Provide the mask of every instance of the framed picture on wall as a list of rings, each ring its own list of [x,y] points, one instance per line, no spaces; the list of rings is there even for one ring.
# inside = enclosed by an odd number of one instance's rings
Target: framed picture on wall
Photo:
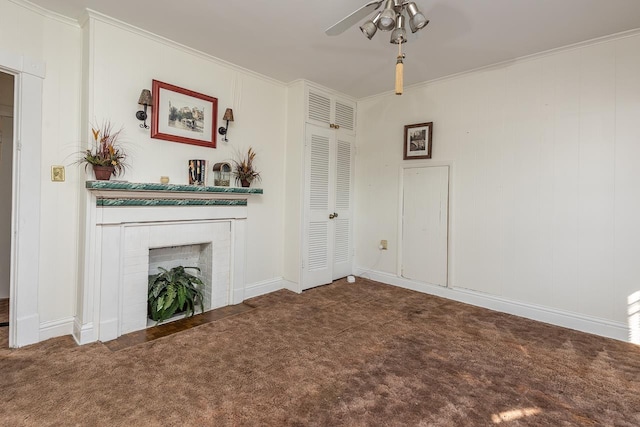
[[[217,98],[158,81],[153,79],[152,90],[153,103],[152,110],[151,137],[153,138],[207,147],[216,148]]]
[[[433,125],[432,121],[427,123],[413,124],[404,126],[404,160],[417,159],[430,159],[432,156],[432,133]]]

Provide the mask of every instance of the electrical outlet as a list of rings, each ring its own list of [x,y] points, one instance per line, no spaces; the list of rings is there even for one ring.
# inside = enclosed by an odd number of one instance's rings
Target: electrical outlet
[[[388,248],[388,244],[387,240],[381,240],[380,243],[379,248],[382,250],[387,250]]]
[[[63,166],[52,166],[51,169],[51,181],[58,182],[64,182],[65,180],[65,167]]]

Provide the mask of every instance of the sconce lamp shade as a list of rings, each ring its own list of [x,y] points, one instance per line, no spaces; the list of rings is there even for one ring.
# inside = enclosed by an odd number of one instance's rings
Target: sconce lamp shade
[[[150,90],[146,89],[142,89],[138,103],[139,104],[149,106],[147,105],[152,105],[152,96]]]
[[[233,111],[231,108],[227,108],[223,117],[223,120],[233,122],[234,120]]]
[[[227,108],[224,113],[223,120],[227,122],[225,127],[221,127],[217,130],[219,134],[224,136],[223,140],[224,142],[228,142],[227,135],[229,123],[234,121],[233,111],[231,108]]]
[[[138,104],[143,105],[143,110],[137,111],[136,116],[137,119],[143,122],[140,127],[144,129],[148,129],[150,127],[145,123],[148,117],[147,112],[147,108],[152,105],[152,96],[150,90],[144,88],[141,92],[138,102]]]

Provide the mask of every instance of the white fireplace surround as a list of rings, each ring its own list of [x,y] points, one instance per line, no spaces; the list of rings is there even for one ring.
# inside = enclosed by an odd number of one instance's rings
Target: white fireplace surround
[[[80,345],[96,341],[108,341],[127,333],[143,329],[147,327],[147,296],[149,261],[149,249],[184,245],[211,244],[212,288],[211,309],[240,303],[244,300],[245,284],[245,262],[247,205],[177,206],[152,205],[148,206],[96,206],[96,199],[121,197],[122,194],[106,191],[89,191],[87,202],[87,214],[84,275],[78,294],[78,307],[73,335]],[[218,194],[208,194],[205,199],[238,199],[240,195]],[[159,194],[151,192],[142,196],[137,193],[136,198],[157,199]],[[192,199],[187,194],[185,199]]]
[[[219,308],[230,304],[233,300],[230,294],[230,262],[232,221],[227,220],[204,221],[136,223],[102,227],[102,248],[121,247],[120,253],[102,253],[103,270],[100,297],[101,305],[100,309],[99,340],[106,341],[116,338],[120,335],[145,329],[147,325],[147,288],[149,269],[149,250],[163,247],[203,244],[211,244],[213,248],[212,257],[209,261],[212,266],[212,294],[211,309]],[[122,259],[119,275],[103,266],[118,263]],[[119,289],[109,283],[119,284]]]

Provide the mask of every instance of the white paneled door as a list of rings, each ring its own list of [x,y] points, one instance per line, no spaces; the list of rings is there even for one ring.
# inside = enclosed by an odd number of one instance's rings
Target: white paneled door
[[[402,237],[402,277],[420,282],[443,286],[447,286],[447,253],[448,231],[448,183],[449,170],[448,166],[408,168],[403,171],[403,200]]]
[[[353,138],[335,130],[307,124],[306,128],[305,147],[304,228],[302,290],[325,284],[352,273],[352,228]]]

